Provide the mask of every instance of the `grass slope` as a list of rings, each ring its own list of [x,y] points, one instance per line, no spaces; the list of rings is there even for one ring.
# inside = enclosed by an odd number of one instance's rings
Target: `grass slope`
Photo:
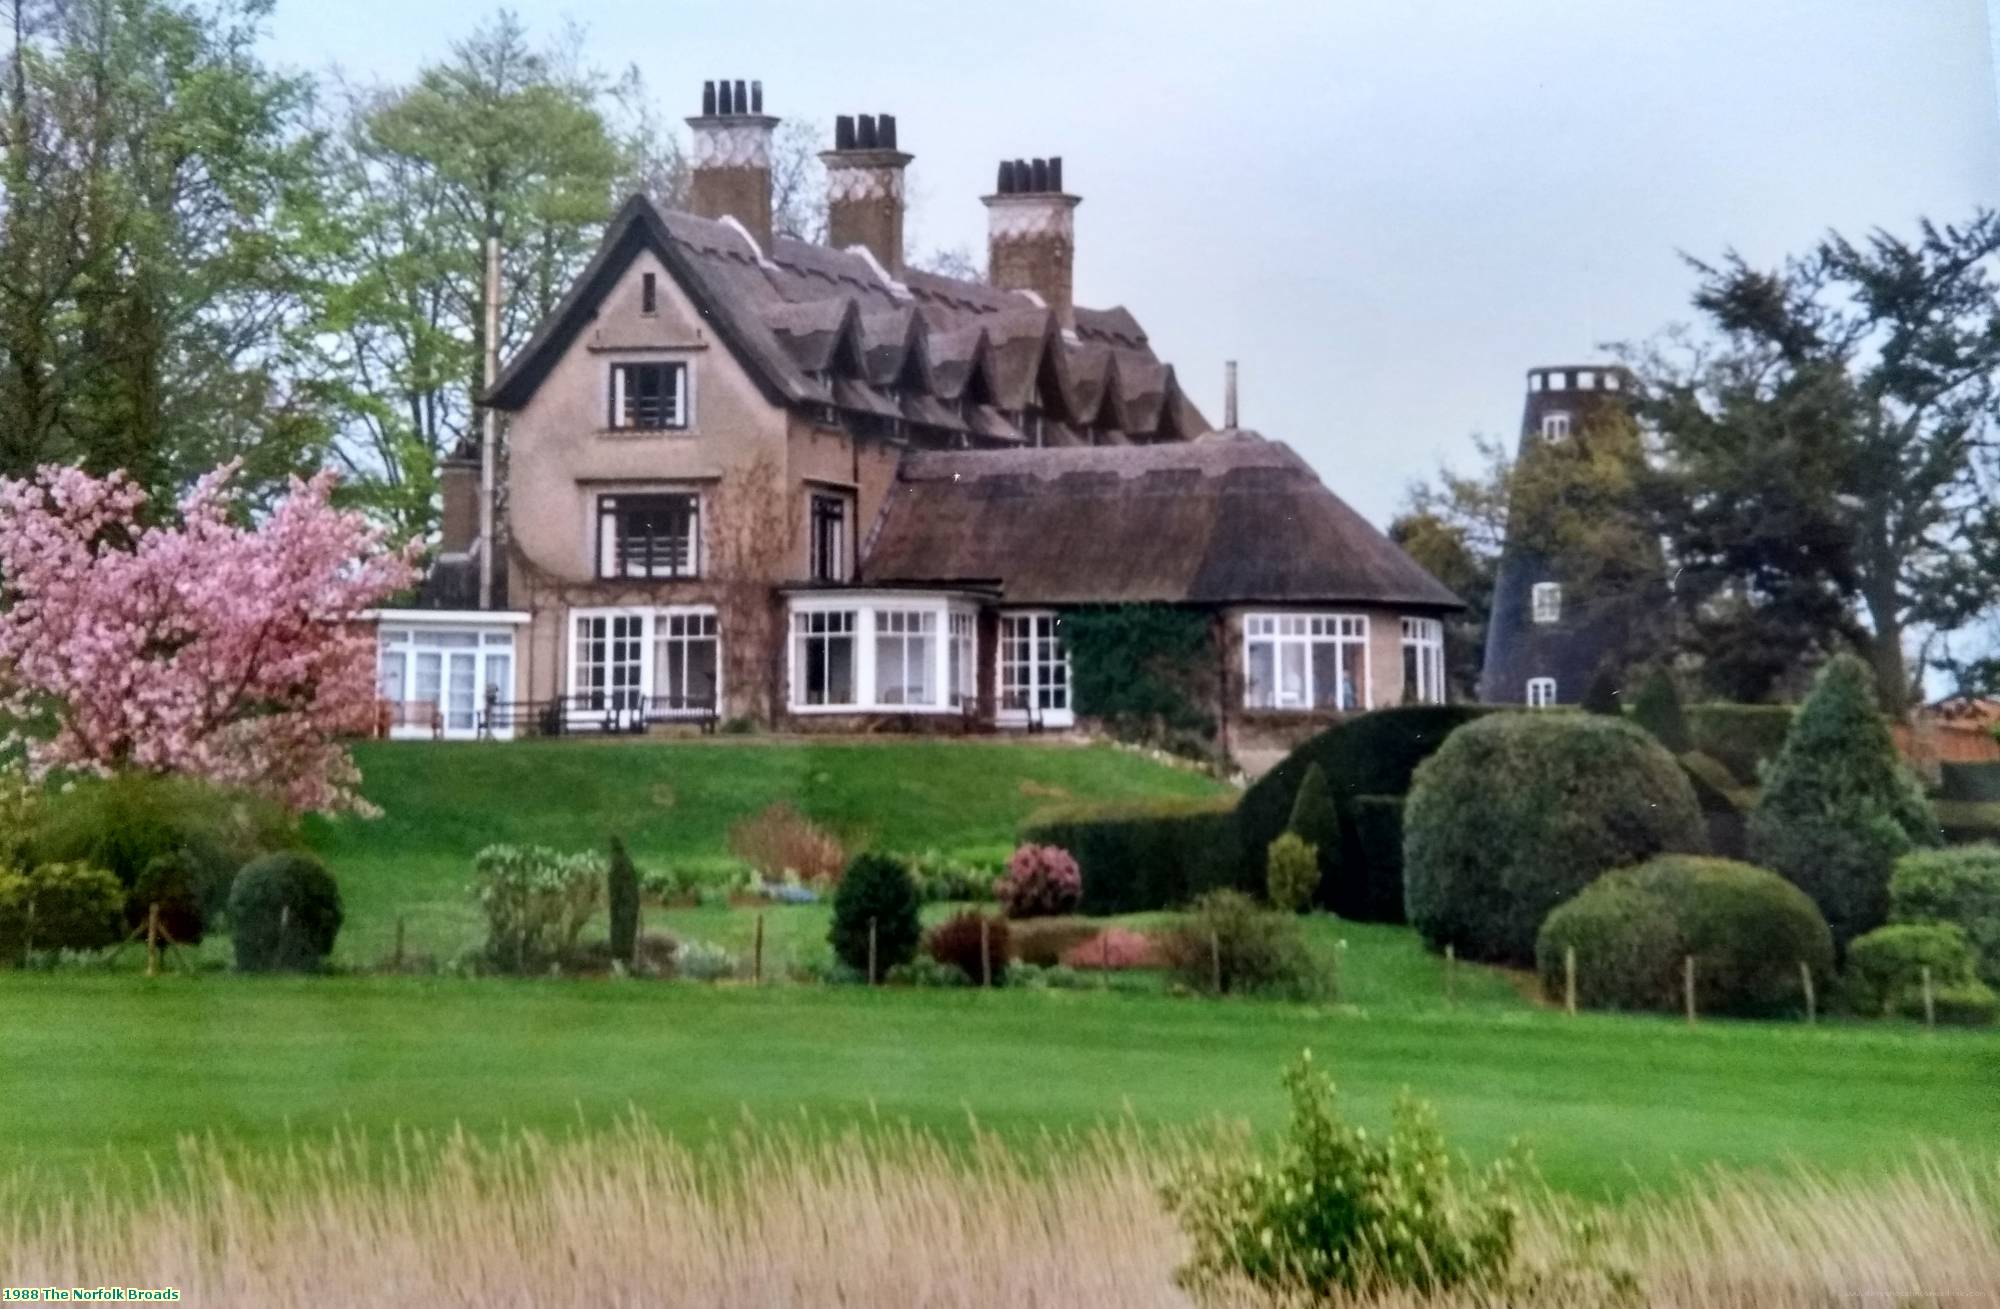
[[[641,863],[723,857],[731,825],[780,801],[840,833],[851,849],[875,846],[910,853],[1010,846],[1024,817],[1055,802],[1220,794],[1225,788],[1210,779],[1111,748],[992,741],[898,740],[829,743],[725,738],[693,741],[573,740],[503,743],[368,743],[356,748],[366,797],[385,811],[378,819],[309,820],[308,839],[340,880],[349,915],[336,950],[340,958],[371,963],[390,950],[397,916],[405,917],[409,948],[444,956],[473,942],[479,926],[466,889],[473,853],[493,842],[539,843],[562,849],[602,848],[611,833],[622,834]]]
[[[1798,1160],[1841,1171],[1908,1163],[1917,1147],[1987,1151],[2000,1139],[2000,1046],[1991,1037],[1897,1027],[1782,1026],[1582,1017],[1488,1006],[1390,1013],[1088,992],[956,992],[569,982],[170,978],[156,982],[57,974],[1,977],[0,1171],[28,1164],[64,1169],[92,1158],[166,1156],[179,1136],[213,1131],[255,1145],[353,1125],[381,1140],[392,1126],[550,1129],[606,1123],[634,1107],[669,1130],[699,1135],[735,1125],[744,1109],[761,1118],[871,1114],[961,1133],[968,1117],[1018,1137],[1132,1114],[1145,1123],[1195,1123],[1221,1114],[1273,1128],[1282,1113],[1276,1073],[1304,1045],[1329,1062],[1355,1112],[1374,1124],[1405,1085],[1437,1102],[1454,1143],[1482,1157],[1525,1135],[1551,1183],[1594,1194],[1669,1183],[1710,1162],[1768,1167]]]

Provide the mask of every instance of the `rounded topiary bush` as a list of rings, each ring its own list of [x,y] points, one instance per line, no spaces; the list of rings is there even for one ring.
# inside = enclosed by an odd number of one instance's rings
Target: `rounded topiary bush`
[[[921,940],[920,895],[902,860],[890,855],[870,852],[856,857],[848,866],[835,893],[829,940],[840,962],[865,975],[870,965],[870,924],[874,925],[876,981],[880,981],[890,968],[914,960]]]
[[[1848,946],[1842,993],[1844,1005],[1857,1014],[1878,1018],[1895,1011],[1905,999],[1916,998],[1919,1004],[1924,974],[1928,970],[1934,990],[1968,987],[1976,982],[1974,958],[1964,931],[1952,923],[1909,923],[1884,926],[1854,939]]]
[[[253,860],[238,872],[230,890],[228,913],[238,970],[245,971],[316,971],[330,952],[344,918],[338,885],[319,861],[302,853],[277,853]]]
[[[23,874],[0,867],[0,954],[15,956],[29,950],[95,951],[118,942],[121,936],[120,919],[125,893],[117,878],[107,871],[79,863],[43,864]]]
[[[1677,761],[1645,732],[1615,719],[1567,712],[1493,714],[1460,727],[1418,769],[1404,812],[1406,905],[1410,921],[1434,950],[1452,945],[1462,957],[1521,964],[1533,962],[1537,932],[1552,909],[1606,872],[1668,852],[1699,852],[1705,848],[1704,824],[1693,792]]]
[[[1694,959],[1697,1007],[1703,1012],[1754,1017],[1800,1008],[1803,1001],[1802,963],[1820,986],[1832,975],[1833,943],[1826,922],[1808,896],[1772,872],[1729,860],[1670,854],[1632,869],[1607,874],[1550,914],[1537,940],[1537,966],[1551,996],[1564,985],[1565,949],[1576,950],[1578,1001],[1588,1007],[1672,1010],[1683,1004],[1683,960]]]
[[[1891,921],[1899,923],[1944,923],[1958,926],[1968,939],[1980,978],[1990,985],[2000,985],[2000,846],[1985,844],[1934,851],[1921,851],[1904,856],[1896,865],[1889,884]]]

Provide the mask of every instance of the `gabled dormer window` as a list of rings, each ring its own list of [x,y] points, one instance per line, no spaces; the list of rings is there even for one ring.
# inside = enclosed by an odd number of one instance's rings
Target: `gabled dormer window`
[[[608,427],[620,430],[674,430],[687,428],[691,423],[690,369],[685,361],[614,362],[610,368]]]

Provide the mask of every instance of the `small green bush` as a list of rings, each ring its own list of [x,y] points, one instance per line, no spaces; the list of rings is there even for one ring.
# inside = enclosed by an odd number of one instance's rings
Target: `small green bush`
[[[2000,1001],[1993,989],[1977,980],[1933,989],[1930,1016],[1939,1024],[1962,1026],[1985,1026],[1993,1024],[2000,1013]],[[1901,991],[1895,1001],[1895,1012],[1903,1017],[1921,1020],[1927,1016],[1920,986]]]
[[[1721,761],[1740,785],[1756,787],[1760,782],[1762,767],[1780,754],[1798,710],[1789,705],[1749,705],[1718,703],[1689,706],[1685,709],[1691,749]]]
[[[1854,1012],[1871,1018],[1891,1014],[1906,993],[1921,992],[1923,970],[1929,968],[1933,989],[1962,987],[1976,981],[1973,957],[1965,933],[1955,925],[1940,923],[1915,923],[1884,926],[1854,939],[1848,947],[1842,991],[1843,1003]]]
[[[1327,995],[1331,978],[1307,946],[1295,915],[1265,910],[1242,892],[1221,890],[1206,893],[1160,938],[1162,954],[1175,981],[1199,993],[1224,994],[1262,994],[1295,999],[1316,999]]]
[[[1337,1291],[1370,1298],[1387,1291],[1503,1290],[1513,1267],[1521,1202],[1511,1157],[1477,1174],[1450,1156],[1432,1110],[1406,1095],[1398,1099],[1388,1137],[1376,1138],[1340,1118],[1332,1081],[1313,1066],[1309,1051],[1285,1073],[1291,1120],[1274,1160],[1210,1159],[1183,1169],[1164,1189],[1164,1199],[1190,1238],[1192,1251],[1176,1280],[1199,1297],[1244,1281],[1285,1298],[1330,1299]]]
[[[1316,851],[1320,875],[1315,881],[1322,892],[1330,890],[1339,883],[1343,836],[1341,814],[1321,766],[1316,760],[1308,766],[1296,794],[1287,829]]]
[[[1008,921],[1004,917],[965,911],[932,928],[925,940],[926,953],[935,961],[960,968],[975,986],[990,974],[991,986],[1005,985],[1011,945]]]
[[[1988,985],[2000,985],[2000,846],[1987,844],[1913,853],[1899,860],[1890,880],[1890,920],[1897,923],[1948,923],[1961,928],[1970,943],[1979,975]]]
[[[1639,884],[1629,869],[1606,873],[1581,893],[1550,912],[1537,938],[1537,966],[1545,995],[1553,1000],[1565,995],[1568,983],[1567,952],[1574,950],[1577,1004],[1590,1009],[1669,1010],[1678,1002],[1680,969],[1686,952],[1672,907]]]
[[[1335,913],[1342,917],[1367,922],[1402,923],[1406,921],[1404,878],[1404,797],[1363,795],[1351,801],[1352,823],[1357,857],[1342,862],[1338,887],[1327,897]]]
[[[921,941],[920,904],[914,883],[900,860],[888,854],[869,852],[856,857],[846,868],[835,896],[829,940],[839,961],[865,975],[870,963],[870,924],[874,924],[876,980],[882,980],[889,969],[915,959]]]
[[[640,903],[640,878],[622,839],[615,836],[610,841],[610,855],[606,876],[606,894],[608,909],[610,944],[612,959],[629,962],[633,957],[638,935]]]
[[[122,938],[121,919],[126,895],[117,878],[107,871],[75,863],[42,864],[24,873],[0,868],[0,958],[19,959],[29,951],[63,950],[95,951],[116,943]]]
[[[1317,850],[1294,832],[1287,832],[1272,842],[1267,855],[1267,897],[1274,909],[1297,914],[1310,903],[1318,887],[1321,875]]]
[[[883,980],[889,985],[925,988],[960,988],[973,985],[973,979],[961,968],[954,964],[940,962],[928,956],[920,955],[889,968]]]
[[[1657,667],[1640,686],[1632,704],[1632,719],[1634,724],[1651,733],[1671,754],[1682,755],[1694,750],[1691,730],[1675,678],[1669,670]]]
[[[1489,716],[1460,728],[1419,769],[1405,809],[1405,892],[1410,921],[1434,950],[1451,944],[1462,958],[1532,964],[1539,927],[1552,909],[1604,873],[1667,852],[1700,852],[1706,845],[1702,819],[1689,783],[1676,762],[1648,734],[1622,721],[1581,714],[1519,713]]]
[[[494,968],[528,975],[577,961],[579,937],[601,902],[607,885],[604,859],[595,854],[564,854],[544,847],[503,845],[488,846],[475,855],[473,893],[487,921],[487,956]]]
[[[1033,817],[1022,829],[1023,844],[1055,846],[1069,852],[1076,860],[1083,878],[1082,912],[1093,915],[1145,912],[1178,906],[1214,887],[1232,885],[1244,872],[1233,802],[1173,800],[1054,810]],[[1262,845],[1258,859],[1239,889],[1263,890]],[[1284,829],[1282,823],[1264,839],[1266,845]]]
[[[1752,860],[1798,884],[1819,906],[1840,945],[1886,922],[1889,910],[1889,882],[1896,861],[1915,848],[1938,843],[1937,823],[1915,780],[1903,766],[1877,706],[1874,673],[1861,659],[1845,654],[1832,659],[1821,672],[1779,756],[1768,767],[1762,794],[1749,819],[1749,850]]]
[[[733,979],[739,973],[739,963],[736,957],[724,947],[707,941],[689,940],[679,943],[673,954],[673,975],[685,980],[700,982],[712,982]]]
[[[300,853],[276,853],[255,859],[238,872],[231,889],[228,906],[237,969],[248,972],[318,970],[330,953],[344,917],[340,893],[334,879],[316,859]]]

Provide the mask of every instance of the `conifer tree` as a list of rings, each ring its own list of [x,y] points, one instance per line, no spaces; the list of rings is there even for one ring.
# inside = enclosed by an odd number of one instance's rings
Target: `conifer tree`
[[[1679,756],[1693,748],[1692,737],[1676,681],[1669,670],[1659,667],[1646,679],[1637,692],[1633,705],[1633,720],[1659,740],[1666,749]]]

